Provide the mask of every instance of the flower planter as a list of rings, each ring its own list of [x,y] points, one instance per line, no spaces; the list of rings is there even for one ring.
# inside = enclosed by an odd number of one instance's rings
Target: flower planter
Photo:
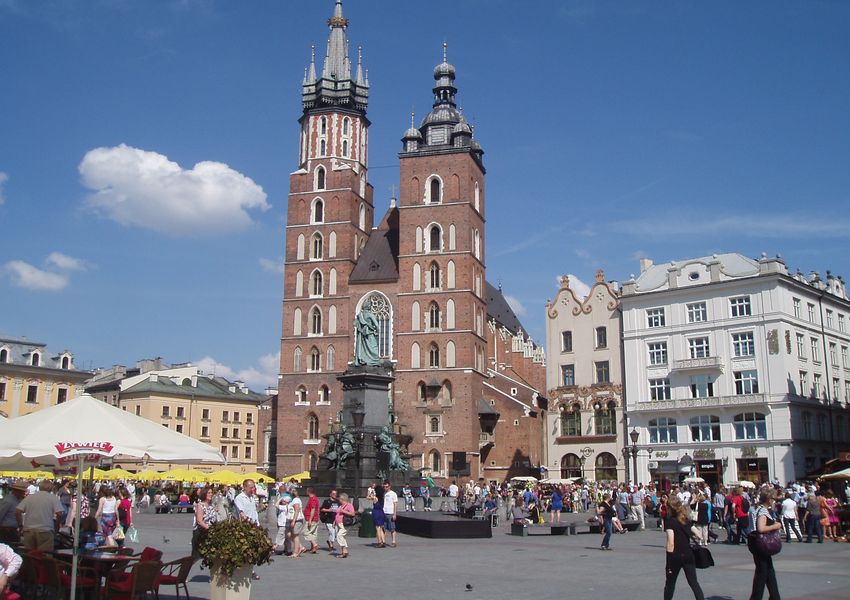
[[[220,569],[212,569],[210,582],[211,588],[211,600],[250,600],[252,576],[252,565],[245,565],[237,568],[231,577],[224,575]]]

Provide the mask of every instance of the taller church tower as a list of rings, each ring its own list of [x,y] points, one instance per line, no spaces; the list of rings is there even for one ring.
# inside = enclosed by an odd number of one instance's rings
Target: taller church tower
[[[336,376],[345,370],[349,354],[350,329],[354,317],[349,308],[349,276],[372,229],[373,218],[372,187],[368,182],[368,128],[370,123],[366,116],[369,88],[359,48],[354,77],[346,33],[349,21],[344,17],[341,0],[337,0],[328,24],[330,33],[321,72],[317,74],[314,49],[309,67],[305,71],[302,93],[303,113],[300,120],[299,168],[291,174],[287,213],[284,290],[276,456],[278,473],[294,473],[315,465],[321,448],[320,440],[342,399],[330,396],[339,386]]]

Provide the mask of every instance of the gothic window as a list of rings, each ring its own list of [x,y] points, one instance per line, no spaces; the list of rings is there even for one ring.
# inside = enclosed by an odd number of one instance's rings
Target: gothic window
[[[449,250],[452,251],[456,249],[456,228],[454,224],[450,224],[449,229]]]
[[[455,265],[454,261],[449,261],[447,265],[447,285],[448,289],[454,289],[456,284],[455,281]]]
[[[348,144],[348,140],[343,140],[342,145],[342,153],[343,157],[348,157],[348,148],[349,148]]]
[[[426,391],[426,387],[424,382],[420,381],[417,385],[417,400],[420,404],[426,402],[427,396]]]
[[[302,368],[302,351],[300,347],[295,347],[293,354],[293,371],[300,372]]]
[[[475,229],[473,235],[473,246],[474,256],[479,259],[481,258],[480,251],[480,234],[478,230],[479,229]]]
[[[436,302],[432,302],[429,308],[429,329],[440,329],[440,310],[439,306]]]
[[[474,186],[474,206],[475,210],[480,212],[480,191],[478,182],[476,182]]]
[[[315,471],[318,466],[318,455],[314,452],[310,452],[308,455],[308,469],[311,471]],[[246,448],[249,449],[251,448]]]
[[[379,354],[381,358],[391,359],[392,323],[392,308],[386,296],[378,292],[373,292],[364,297],[358,311],[366,308],[375,316],[378,323],[379,345]]]
[[[359,210],[359,228],[364,231],[366,230],[366,209],[364,204],[361,204]]]
[[[319,166],[316,170],[315,175],[315,186],[314,186],[316,190],[324,190],[326,186],[326,172],[323,166]]]
[[[419,291],[421,288],[421,268],[419,264],[415,263],[413,267],[413,274],[412,272],[413,279],[412,286],[414,291]]]
[[[429,232],[429,252],[437,252],[441,251],[442,247],[442,233],[440,227],[435,224],[430,227]]]
[[[326,368],[330,371],[333,371],[335,367],[335,350],[333,346],[329,346],[327,350]]]
[[[303,272],[299,271],[296,274],[295,293],[295,297],[299,297],[303,295]]]
[[[320,120],[320,135],[326,135],[327,133],[327,121],[326,117],[322,116]]]
[[[321,335],[322,331],[322,315],[319,307],[314,307],[311,311],[311,333],[314,335]]]
[[[313,204],[312,221],[314,224],[318,223],[322,223],[324,220],[324,202],[320,199],[316,199]]]
[[[337,237],[336,232],[332,231],[329,236],[329,258],[335,258],[336,256]]]
[[[440,367],[440,352],[438,346],[435,344],[431,344],[429,351],[429,367],[436,368]]]
[[[455,303],[453,299],[448,299],[446,307],[446,329],[455,329]]]
[[[429,203],[439,203],[441,200],[441,182],[439,178],[435,176],[432,176],[429,183]]]
[[[422,228],[417,226],[415,230],[415,252],[422,252],[423,248],[423,233]]]
[[[320,143],[320,150],[319,155],[321,156],[325,156],[326,152],[326,140],[321,138]]]
[[[441,395],[441,402],[444,404],[450,404],[452,400],[452,387],[450,381],[446,380],[442,384],[440,393]]]
[[[296,393],[296,403],[302,404],[307,402],[307,392],[306,388],[302,385],[297,388]]]
[[[296,249],[296,254],[297,260],[303,260],[305,253],[304,249],[305,243],[305,239],[303,234],[300,234],[298,237]]]
[[[420,348],[418,344],[414,342],[411,347],[411,368],[416,369],[420,368]]]
[[[302,312],[300,308],[296,308],[294,312],[293,321],[293,335],[300,336],[302,331]]]
[[[453,341],[448,341],[446,347],[446,367],[455,367],[455,345]]]
[[[320,270],[315,270],[312,275],[311,280],[311,288],[310,292],[312,296],[321,296],[323,291],[323,278],[322,274]]]
[[[321,233],[317,232],[312,235],[311,250],[311,258],[315,260],[320,260],[323,256],[323,241]]]
[[[438,451],[431,451],[430,458],[430,465],[432,473],[437,474],[441,473],[441,457]]]
[[[310,368],[311,371],[321,371],[321,355],[319,351],[316,347],[312,347],[310,358],[311,363]]]
[[[349,135],[350,127],[350,120],[348,117],[344,117],[342,125],[343,125],[343,129],[342,134],[346,136]]]
[[[336,306],[331,305],[328,310],[328,319],[327,328],[329,334],[336,334],[336,321],[337,313]]]
[[[314,414],[310,414],[308,418],[307,437],[308,440],[314,441],[319,439],[319,421],[318,417]]]
[[[411,323],[411,331],[419,331],[420,327],[421,319],[421,313],[420,315],[421,308],[419,302],[414,302],[412,306]]]
[[[330,269],[329,286],[329,295],[335,295],[337,292],[337,272],[335,268]]]
[[[428,286],[432,289],[440,289],[440,267],[436,262],[432,262],[429,271],[430,286]]]

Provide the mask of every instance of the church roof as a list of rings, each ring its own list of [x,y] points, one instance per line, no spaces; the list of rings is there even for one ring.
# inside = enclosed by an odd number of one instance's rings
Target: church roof
[[[392,206],[385,215],[381,223],[372,233],[362,251],[349,279],[350,283],[397,281],[399,277],[398,263],[399,243],[398,216],[398,208]]]
[[[500,289],[486,281],[486,293],[487,311],[488,315],[500,325],[504,327],[512,333],[517,334],[519,330],[526,331],[505,298]]]

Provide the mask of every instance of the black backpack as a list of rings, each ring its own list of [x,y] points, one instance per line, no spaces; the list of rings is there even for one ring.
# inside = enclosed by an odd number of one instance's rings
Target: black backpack
[[[750,507],[750,503],[747,498],[746,496],[742,496],[742,510],[747,513],[749,513]]]

